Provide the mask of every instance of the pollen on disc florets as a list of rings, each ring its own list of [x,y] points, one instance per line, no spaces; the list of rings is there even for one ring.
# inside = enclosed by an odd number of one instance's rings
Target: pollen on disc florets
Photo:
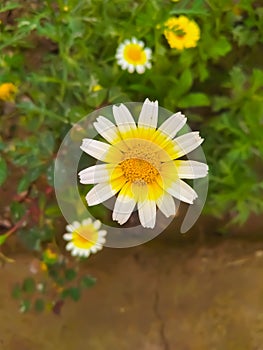
[[[155,180],[159,173],[157,169],[155,167],[145,160],[138,158],[132,158],[124,160],[120,164],[120,166],[127,181],[133,182],[151,183]]]

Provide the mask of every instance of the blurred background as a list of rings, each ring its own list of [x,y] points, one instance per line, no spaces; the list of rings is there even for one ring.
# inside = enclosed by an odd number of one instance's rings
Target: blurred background
[[[0,248],[1,277],[0,304],[1,317],[0,350],[54,349],[75,350],[84,346],[88,349],[197,350],[263,350],[263,247],[262,236],[263,190],[262,137],[263,115],[263,25],[263,3],[251,0],[180,0],[176,1],[164,0],[40,0],[2,0],[0,6]],[[122,249],[106,248],[87,259],[74,258],[66,251],[63,236],[67,226],[55,199],[53,174],[56,155],[63,138],[75,123],[96,109],[116,103],[134,101],[143,102],[146,97],[172,112],[183,111],[192,130],[199,130],[205,141],[202,146],[209,166],[209,192],[202,215],[189,232],[180,235],[180,228],[187,206],[181,205],[179,212],[167,229],[152,241],[134,248]],[[134,40],[142,61],[124,52],[130,40]],[[94,209],[101,219],[109,220],[102,205]]]

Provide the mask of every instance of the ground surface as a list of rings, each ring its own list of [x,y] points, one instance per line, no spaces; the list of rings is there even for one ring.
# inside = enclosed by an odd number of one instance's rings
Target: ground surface
[[[32,314],[22,315],[17,312],[17,303],[10,298],[11,284],[28,274],[28,263],[31,258],[27,255],[16,256],[17,263],[8,265],[0,271],[1,278],[0,301],[0,350],[61,350],[116,350],[263,350],[263,242],[259,236],[252,240],[246,235],[233,235],[229,238],[198,234],[194,238],[195,231],[181,238],[172,232],[163,234],[151,242],[142,246],[126,249],[114,249],[106,248],[87,262],[86,270],[98,279],[97,284],[84,295],[79,303],[67,302],[60,316],[49,314],[39,316]]]

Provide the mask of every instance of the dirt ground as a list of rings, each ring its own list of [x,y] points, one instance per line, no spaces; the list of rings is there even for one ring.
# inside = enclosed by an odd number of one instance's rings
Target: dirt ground
[[[154,240],[141,246],[127,249],[115,249],[105,248],[101,253],[91,257],[87,262],[85,267],[89,273],[98,279],[97,284],[85,293],[80,302],[68,302],[62,310],[62,315],[46,314],[40,316],[33,314],[20,314],[17,309],[17,304],[10,296],[10,290],[13,282],[21,280],[28,272],[28,265],[31,257],[24,254],[15,257],[18,263],[6,265],[0,272],[1,279],[0,300],[0,350],[7,350],[77,350],[81,349],[96,350],[263,350],[263,259],[262,220],[258,220],[257,235],[247,231],[234,233],[227,237],[212,234],[212,226],[203,228],[204,232],[196,232],[199,225],[183,237],[174,232],[165,232]]]

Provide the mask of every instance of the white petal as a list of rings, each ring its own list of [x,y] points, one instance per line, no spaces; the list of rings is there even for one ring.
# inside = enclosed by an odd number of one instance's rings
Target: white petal
[[[122,63],[120,64],[123,70],[126,70],[127,69],[129,65],[126,61],[122,60]]]
[[[66,246],[66,250],[69,251],[75,248],[74,244],[72,243],[74,242],[69,242]]]
[[[135,199],[128,196],[126,191],[129,185],[126,185],[120,192],[115,203],[114,209],[113,211],[112,218],[113,220],[118,222],[120,225],[124,224],[128,220],[132,213],[136,204],[136,203]]]
[[[71,241],[73,236],[71,233],[67,233],[63,235],[64,240],[69,241]]]
[[[89,219],[85,219],[82,221],[82,225],[84,226],[87,226],[91,224],[92,222],[91,218],[87,218]]]
[[[191,204],[193,203],[194,199],[198,198],[196,193],[190,186],[180,179],[176,181],[168,188],[166,190],[168,193],[184,202]]]
[[[134,120],[130,112],[126,106],[122,104],[119,106],[113,106],[113,114],[117,125],[120,131],[123,132],[131,131],[136,129],[136,125]]]
[[[83,151],[95,158],[103,161],[104,160],[107,153],[108,153],[112,146],[106,143],[91,139],[89,139],[85,138],[84,140],[83,138],[82,144],[80,147]]]
[[[135,69],[134,65],[129,64],[128,67],[128,71],[129,73],[133,73]]]
[[[96,122],[94,122],[94,126],[98,133],[106,140],[111,143],[116,140],[120,139],[118,128],[109,120],[102,116],[99,116]]]
[[[145,71],[145,67],[142,65],[136,65],[136,70],[138,74],[143,74]]]
[[[98,237],[97,244],[101,244],[101,245],[105,244],[106,240],[104,237],[100,237],[99,239]]]
[[[165,121],[165,122],[157,129],[161,131],[171,138],[173,138],[181,128],[185,125],[187,119],[181,112],[177,112],[179,113],[174,114]]]
[[[151,59],[152,54],[152,50],[149,48],[145,48],[144,51],[146,55],[147,59]]]
[[[71,255],[74,256],[80,255],[80,252],[78,248],[76,248],[71,251]]]
[[[206,176],[208,172],[208,168],[207,164],[196,161],[190,160],[184,161],[186,160],[177,160],[175,161],[174,161],[178,174],[179,177],[185,179],[190,179],[201,178]]]
[[[85,256],[87,259],[90,255],[90,250],[86,250],[85,255]]]
[[[171,216],[176,214],[177,209],[175,205],[175,202],[173,198],[169,193],[165,192],[161,197],[157,199],[157,205],[161,212],[167,217]]]
[[[73,232],[74,231],[74,227],[72,225],[68,225],[67,224],[66,229],[68,232]]]
[[[150,62],[146,62],[145,65],[146,68],[151,69],[152,68],[152,64]]]
[[[178,137],[173,140],[174,146],[174,150],[177,154],[178,158],[192,151],[198,147],[203,141],[203,139],[199,136],[199,132],[191,132],[185,134]]]
[[[138,208],[139,218],[142,226],[146,228],[154,228],[156,221],[156,202],[151,200],[146,200],[143,202],[138,202]]]
[[[70,226],[74,229],[71,231],[73,231],[78,228],[80,227],[80,223],[76,221],[74,221]]]
[[[93,222],[93,227],[97,230],[99,230],[101,226],[101,222],[98,220],[97,220]]]
[[[158,101],[152,102],[147,98],[144,102],[142,109],[139,116],[138,122],[138,126],[143,127],[150,127],[155,128],[157,127],[158,117]]]
[[[82,249],[81,253],[83,257],[88,258],[90,254],[90,250],[88,249]]]
[[[89,206],[91,206],[96,205],[105,201],[115,195],[118,191],[119,190],[113,190],[109,183],[100,183],[102,184],[98,184],[91,189],[86,196],[86,199]]]
[[[102,249],[102,247],[98,245],[94,245],[94,246],[90,248],[90,250],[93,254],[97,252]]]
[[[97,250],[98,251],[102,250],[103,246],[102,244],[97,244],[95,245]],[[104,241],[104,243],[105,243],[105,242]]]
[[[107,164],[101,164],[97,165],[81,170],[78,174],[80,178],[80,183],[85,184],[92,184],[106,182],[110,179],[111,173],[114,169],[115,167],[114,165],[110,166]]]
[[[98,230],[99,237],[105,237],[107,235],[107,231],[105,230],[100,230],[99,232]]]

